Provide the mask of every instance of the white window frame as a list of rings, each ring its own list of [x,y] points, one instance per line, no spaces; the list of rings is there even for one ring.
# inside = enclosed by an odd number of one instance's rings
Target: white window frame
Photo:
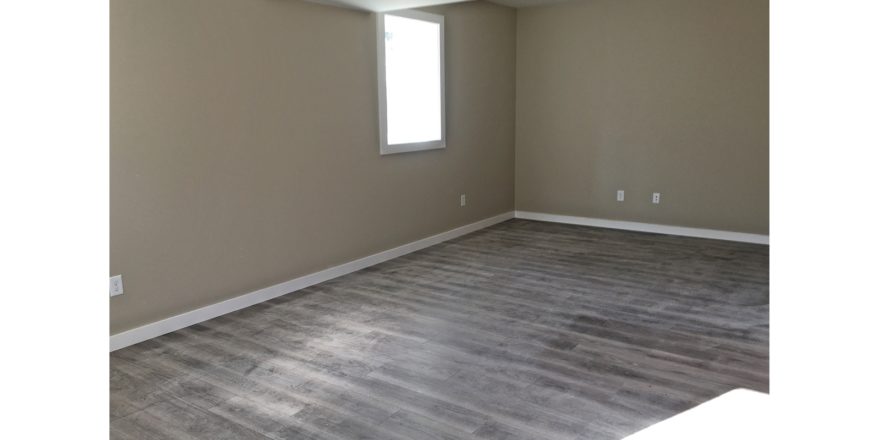
[[[446,121],[445,76],[445,31],[444,16],[411,10],[400,10],[386,13],[377,13],[377,48],[379,123],[380,147],[380,154],[383,155],[425,150],[442,149],[446,147]],[[440,113],[441,121],[440,139],[424,142],[397,144],[389,145],[387,135],[387,117],[385,57],[385,15],[396,16],[430,22],[439,24],[440,36],[439,40],[440,50],[440,101],[441,109]]]

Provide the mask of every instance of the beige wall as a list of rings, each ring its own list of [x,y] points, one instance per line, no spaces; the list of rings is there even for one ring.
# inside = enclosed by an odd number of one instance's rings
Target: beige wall
[[[766,0],[589,0],[519,10],[517,36],[516,205],[521,210],[759,233],[768,233],[768,4]],[[614,200],[617,189],[626,189],[626,202],[619,203]],[[661,205],[650,204],[650,193],[662,192]]]
[[[125,294],[111,299],[110,333],[115,333],[326,268],[513,209],[516,11],[482,2],[433,8],[446,14],[448,137],[447,149],[380,157],[378,151],[375,45],[375,18],[369,14],[293,0],[111,0],[110,272],[124,276]],[[459,193],[468,193],[468,207],[459,208]]]
[[[119,332],[403,244],[513,209],[759,233],[768,232],[768,8],[766,0],[576,0],[563,4],[515,10],[480,1],[429,8],[446,16],[448,149],[380,157],[378,151],[374,17],[370,14],[293,0],[111,0],[111,147],[110,152],[111,274],[124,274],[125,294],[111,299],[111,334]],[[652,205],[648,199],[653,191],[664,193],[661,205]],[[626,202],[615,202],[616,189],[627,190]],[[468,193],[468,207],[457,206],[460,193]]]

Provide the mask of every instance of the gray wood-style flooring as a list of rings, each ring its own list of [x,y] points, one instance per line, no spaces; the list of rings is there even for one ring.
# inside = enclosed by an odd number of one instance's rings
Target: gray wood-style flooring
[[[768,246],[517,220],[512,220],[460,238],[112,353],[110,357],[110,433],[115,439],[618,439],[737,387],[768,391]]]

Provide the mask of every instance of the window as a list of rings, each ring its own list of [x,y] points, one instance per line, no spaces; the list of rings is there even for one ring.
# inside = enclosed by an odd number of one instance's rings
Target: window
[[[412,151],[445,148],[444,37],[444,17],[417,11],[396,11],[392,13],[378,14],[378,70],[380,153],[384,155]]]

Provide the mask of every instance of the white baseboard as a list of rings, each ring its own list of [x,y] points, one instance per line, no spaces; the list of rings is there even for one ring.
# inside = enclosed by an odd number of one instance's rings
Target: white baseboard
[[[625,221],[611,220],[595,218],[539,213],[523,211],[515,211],[515,218],[561,223],[644,232],[674,235],[723,240],[761,244],[769,245],[769,236],[765,235],[717,230],[685,227]]]
[[[299,290],[383,262],[438,244],[513,218],[515,212],[509,212],[466,225],[394,248],[262,289],[168,318],[110,336],[110,352],[174,331]]]

